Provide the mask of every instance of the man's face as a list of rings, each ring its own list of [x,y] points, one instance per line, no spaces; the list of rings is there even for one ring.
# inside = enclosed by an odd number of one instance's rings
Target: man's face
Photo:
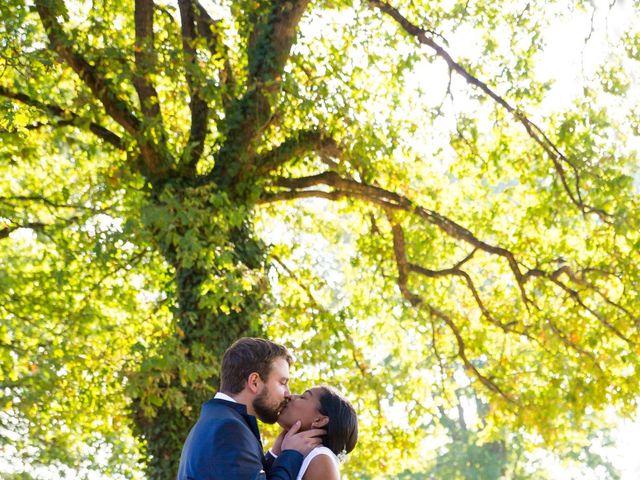
[[[289,375],[289,366],[287,362],[284,358],[278,358],[273,361],[271,370],[268,379],[264,380],[261,390],[254,399],[252,404],[257,416],[263,423],[270,424],[275,423],[281,410],[285,405],[290,395],[288,387]]]

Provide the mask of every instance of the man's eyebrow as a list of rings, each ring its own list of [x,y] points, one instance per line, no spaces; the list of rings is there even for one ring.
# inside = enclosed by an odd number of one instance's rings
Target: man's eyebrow
[[[305,395],[308,393],[311,396],[313,396],[313,394],[311,390],[307,390],[302,394]]]

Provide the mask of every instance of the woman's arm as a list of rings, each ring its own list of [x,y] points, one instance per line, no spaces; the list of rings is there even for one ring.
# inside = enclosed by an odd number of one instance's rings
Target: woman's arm
[[[303,480],[340,480],[340,474],[334,460],[327,455],[321,454],[311,460],[307,470],[303,476]]]

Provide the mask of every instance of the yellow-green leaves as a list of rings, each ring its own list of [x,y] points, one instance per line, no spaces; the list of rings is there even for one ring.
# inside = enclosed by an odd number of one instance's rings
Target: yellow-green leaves
[[[352,400],[360,416],[360,445],[343,468],[345,478],[508,478],[545,477],[534,453],[546,447],[572,463],[603,464],[586,447],[606,438],[604,411],[630,414],[637,403],[640,331],[640,223],[638,197],[638,62],[637,5],[614,3],[609,10],[583,2],[515,1],[309,2],[299,24],[288,15],[305,2],[235,1],[203,2],[187,39],[178,8],[170,2],[154,2],[152,38],[136,39],[135,2],[49,2],[68,42],[53,49],[38,11],[16,0],[0,4],[0,429],[15,434],[2,439],[18,462],[95,469],[111,476],[133,476],[141,457],[151,478],[172,477],[181,445],[202,404],[217,388],[220,356],[235,338],[249,334],[267,335],[292,347],[297,358],[291,386],[298,391],[318,382],[336,386]],[[155,90],[139,97],[140,73]]]

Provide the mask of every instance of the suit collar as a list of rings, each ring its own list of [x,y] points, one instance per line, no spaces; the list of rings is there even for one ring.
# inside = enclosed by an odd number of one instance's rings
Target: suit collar
[[[215,405],[223,405],[231,408],[242,414],[247,414],[247,410],[246,405],[235,401],[232,401],[221,398],[216,398],[214,397],[204,404],[206,405],[208,404]]]
[[[227,407],[232,409],[239,413],[250,428],[257,440],[261,443],[261,439],[256,417],[247,413],[246,405],[237,402],[225,400],[220,398],[213,398],[204,404],[203,411],[207,405],[219,405]]]
[[[230,396],[222,392],[217,392],[214,397],[215,399],[219,399],[226,400],[231,402],[238,403],[237,401]]]

